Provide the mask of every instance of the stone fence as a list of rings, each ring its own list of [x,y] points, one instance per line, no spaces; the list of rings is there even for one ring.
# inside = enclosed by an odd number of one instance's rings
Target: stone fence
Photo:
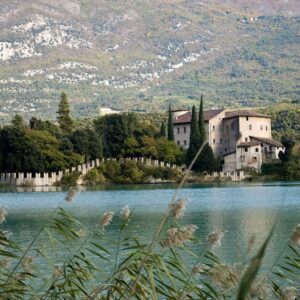
[[[227,179],[227,178],[231,180],[231,181],[238,182],[244,180],[246,177],[243,171],[234,171],[230,172],[214,172],[212,175],[213,177],[221,180],[223,179]]]
[[[145,164],[149,166],[157,166],[175,168],[181,168],[176,165],[153,159],[141,157],[137,158],[122,158],[118,159],[114,158],[96,159],[91,161],[63,171],[54,172],[36,173],[26,173],[22,172],[14,173],[0,173],[0,184],[6,184],[20,186],[50,186],[54,185],[59,182],[62,178],[64,174],[76,172],[80,172],[82,176],[86,175],[88,171],[96,167],[99,167],[103,162],[118,161],[131,161],[140,162]]]

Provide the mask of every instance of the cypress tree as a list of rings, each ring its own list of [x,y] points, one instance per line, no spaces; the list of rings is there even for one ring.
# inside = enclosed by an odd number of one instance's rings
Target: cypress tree
[[[169,105],[169,109],[168,122],[168,140],[173,141],[174,141],[174,136],[173,121],[171,109],[171,105]]]
[[[189,147],[187,151],[186,158],[186,163],[189,165],[197,153],[201,145],[199,128],[197,118],[196,110],[195,106],[193,106],[192,111],[191,123],[190,138],[190,142]],[[194,164],[193,170],[194,169],[196,169]]]
[[[69,104],[67,96],[65,92],[62,92],[61,95],[61,99],[59,105],[58,111],[58,115],[57,119],[61,129],[65,132],[67,133],[71,132],[73,124],[73,122],[70,116],[70,111]]]
[[[162,137],[166,137],[166,130],[165,123],[163,122],[161,123],[160,132],[160,136]]]
[[[199,116],[198,121],[200,136],[201,142],[201,146],[205,139],[206,139],[205,126],[204,114],[203,107],[203,95],[201,95],[201,98],[199,110]]]
[[[195,163],[195,167],[193,168],[200,172],[211,172],[215,171],[219,168],[219,164],[217,160],[215,159],[213,151],[210,145],[206,144],[198,158],[196,162]],[[205,124],[203,106],[203,97],[201,94],[201,98],[199,112],[199,118],[198,123],[200,135],[200,143],[199,141],[200,146],[203,144],[206,139]]]

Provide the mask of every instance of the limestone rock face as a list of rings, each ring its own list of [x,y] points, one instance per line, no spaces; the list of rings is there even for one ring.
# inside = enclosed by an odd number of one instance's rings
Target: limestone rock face
[[[74,0],[70,1],[20,0],[6,1],[0,0],[0,109],[1,123],[6,122],[15,112],[29,117],[33,114],[53,119],[60,92],[64,89],[70,96],[75,115],[92,115],[102,106],[109,106],[116,109],[164,109],[170,100],[187,105],[195,104],[202,92],[207,95],[207,104],[212,107],[224,106],[233,103],[251,105],[264,104],[284,99],[297,97],[296,77],[300,67],[292,62],[298,59],[300,1],[296,0],[278,1],[215,0],[202,2],[193,0],[180,1],[172,0],[142,1]]]

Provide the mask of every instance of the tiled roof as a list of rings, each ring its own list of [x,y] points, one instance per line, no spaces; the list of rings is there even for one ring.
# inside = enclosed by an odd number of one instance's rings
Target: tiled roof
[[[173,124],[181,124],[190,123],[191,121],[192,112],[188,112],[184,114],[179,116],[175,119],[173,120]],[[204,111],[204,120],[207,121],[208,121],[223,111],[223,109],[218,109],[214,110]]]
[[[283,145],[279,142],[269,138],[264,138],[251,136],[251,139],[259,140],[257,141],[263,142],[270,145],[278,147],[283,147]]]
[[[225,118],[243,117],[258,117],[269,118],[271,117],[265,114],[259,113],[253,110],[236,110],[234,111],[230,111],[225,113]]]
[[[248,147],[260,145],[260,143],[256,141],[251,141],[247,142],[243,142],[237,145],[237,147],[241,148],[242,147]]]

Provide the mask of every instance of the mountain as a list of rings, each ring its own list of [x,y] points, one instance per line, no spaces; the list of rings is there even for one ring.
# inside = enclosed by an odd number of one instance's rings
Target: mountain
[[[78,116],[87,116],[96,114],[99,108],[105,106],[117,109],[144,110],[154,111],[165,110],[170,101],[174,106],[189,106],[198,103],[199,96],[204,93],[207,107],[236,106],[246,105],[251,106],[264,105],[285,100],[296,102],[299,98],[299,41],[300,2],[296,0],[252,0],[213,0],[207,1],[185,0],[71,0],[57,1],[33,0],[0,0],[0,116],[3,122],[11,118],[11,114],[20,113],[28,117],[34,115],[54,119],[61,90],[69,95],[74,114]]]

